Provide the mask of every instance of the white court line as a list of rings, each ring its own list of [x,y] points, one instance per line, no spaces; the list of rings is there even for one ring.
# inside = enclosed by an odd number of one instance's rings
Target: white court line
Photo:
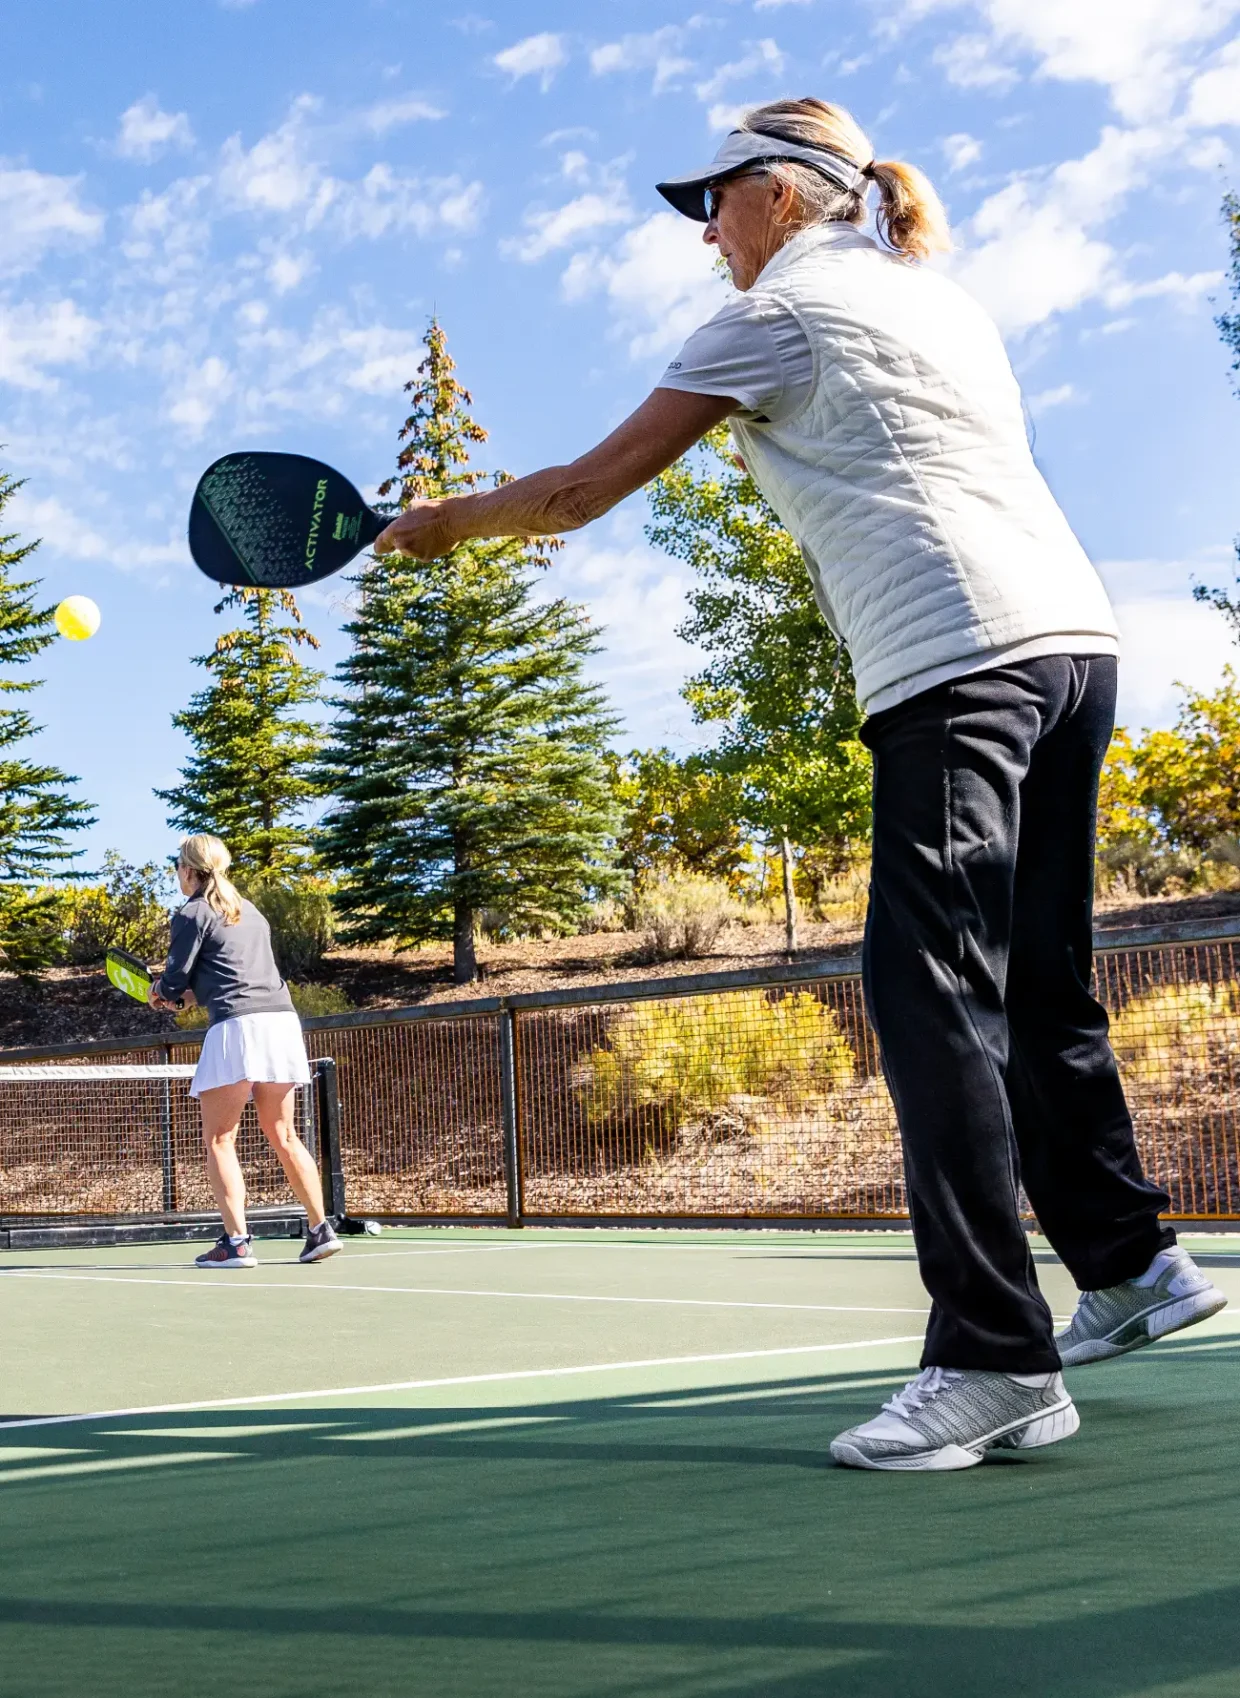
[[[922,1334],[857,1341],[662,1358],[640,1359],[575,1366],[508,1371],[194,1401],[168,1403],[65,1415],[26,1417],[0,1421],[0,1430],[53,1426],[161,1414],[244,1407],[332,1398],[566,1377],[623,1371],[788,1357],[921,1343]]]
[[[251,1280],[231,1282],[221,1289],[274,1291],[295,1293],[360,1292],[385,1294],[655,1306],[682,1306],[698,1308],[861,1314],[927,1315],[926,1308],[760,1302],[560,1293],[518,1292],[488,1289],[424,1287],[390,1287],[334,1282],[330,1285],[299,1281],[294,1284]],[[89,1282],[171,1286],[207,1290],[212,1284],[201,1278],[175,1279],[117,1274],[76,1274],[57,1270],[27,1269],[16,1271],[20,1277]]]

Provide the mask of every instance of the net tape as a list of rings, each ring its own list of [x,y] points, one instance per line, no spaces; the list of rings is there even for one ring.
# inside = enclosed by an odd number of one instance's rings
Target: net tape
[[[18,1065],[0,1066],[0,1083],[66,1082],[127,1081],[192,1079],[197,1070],[193,1064],[107,1065],[101,1064],[86,1066],[42,1065]]]

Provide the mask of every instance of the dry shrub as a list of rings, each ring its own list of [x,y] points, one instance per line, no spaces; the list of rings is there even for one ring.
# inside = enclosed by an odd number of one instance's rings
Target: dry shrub
[[[1110,1038],[1126,1082],[1139,1088],[1163,1087],[1169,1089],[1206,1078],[1225,1056],[1240,1053],[1240,986],[1232,981],[1212,985],[1203,981],[1159,986],[1134,999],[1111,1021]]]
[[[681,874],[647,882],[640,890],[633,902],[633,927],[644,934],[640,953],[648,962],[700,958],[711,954],[728,924],[736,917],[737,904],[724,883],[697,875]]]
[[[608,1048],[594,1048],[577,1070],[575,1081],[592,1124],[634,1116],[680,1126],[706,1116],[732,1113],[744,1124],[762,1119],[761,1109],[774,1106],[801,1109],[850,1085],[855,1075],[855,1058],[832,1009],[806,991],[772,999],[760,990],[729,995],[720,1005],[693,999],[639,1004],[613,1028]]]

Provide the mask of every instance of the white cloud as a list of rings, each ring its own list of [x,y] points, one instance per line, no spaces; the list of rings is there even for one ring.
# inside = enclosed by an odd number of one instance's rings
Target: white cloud
[[[988,307],[1004,330],[1018,333],[1096,297],[1115,298],[1125,283],[1115,249],[1097,233],[1121,208],[1127,197],[1165,157],[1174,140],[1163,127],[1128,130],[1105,129],[1096,147],[1081,159],[1065,162],[1041,178],[1021,176],[988,198],[960,231],[963,246],[951,264],[952,273]]]
[[[710,77],[698,83],[694,89],[702,102],[712,102],[734,82],[762,73],[777,74],[782,71],[785,56],[771,38],[765,38],[757,42],[748,44],[748,50],[738,59],[719,66]]]
[[[94,241],[102,231],[104,221],[102,215],[82,205],[78,191],[79,179],[55,176],[24,168],[7,168],[0,162],[0,274],[15,274],[35,266],[49,249],[69,243]]]
[[[360,181],[348,184],[333,180],[331,184],[331,222],[347,238],[378,238],[402,230],[426,237],[442,229],[461,232],[475,228],[483,203],[483,190],[480,182],[464,183],[458,178],[431,180],[402,176],[385,163],[373,166]]]
[[[1182,698],[1181,681],[1201,690],[1215,688],[1225,665],[1236,663],[1236,648],[1227,625],[1213,609],[1189,599],[1188,584],[1193,572],[1186,562],[1102,562],[1098,567],[1111,595],[1121,633],[1121,652],[1117,720],[1133,729],[1165,727],[1174,724]],[[1129,580],[1148,581],[1155,569],[1169,587],[1163,594],[1145,594]],[[1169,589],[1174,582],[1181,587],[1178,594]]]
[[[1233,41],[1221,52],[1213,65],[1196,77],[1190,92],[1187,109],[1189,121],[1198,125],[1240,125],[1240,41]]]
[[[1067,382],[1028,397],[1027,404],[1031,413],[1038,415],[1055,407],[1071,403],[1078,404],[1085,399],[1073,383]]]
[[[412,122],[441,120],[447,116],[444,110],[414,96],[378,103],[363,114],[363,122],[368,129],[377,134],[385,134],[390,130]]]
[[[1142,283],[1120,282],[1107,291],[1106,300],[1109,306],[1119,308],[1141,299],[1163,297],[1170,297],[1185,306],[1192,306],[1207,292],[1219,286],[1223,279],[1223,274],[1219,269],[1188,275],[1175,271]]]
[[[515,81],[531,75],[537,76],[543,93],[549,89],[557,72],[567,61],[568,57],[562,34],[544,32],[527,37],[494,55],[492,62]]]
[[[182,428],[188,437],[196,440],[201,436],[221,405],[235,390],[235,380],[226,362],[213,354],[180,374],[171,389],[167,415],[172,422]]]
[[[1020,80],[1017,72],[997,60],[987,38],[976,35],[965,35],[937,48],[932,55],[933,62],[943,70],[949,82],[961,88],[1006,92]]]
[[[975,163],[981,158],[983,150],[981,142],[967,133],[959,132],[946,136],[940,143],[949,171],[954,173],[962,170]]]
[[[741,120],[754,103],[750,102],[737,104],[719,102],[710,106],[707,116],[708,127],[713,132],[729,131],[739,127]]]
[[[653,74],[652,91],[658,93],[665,89],[683,72],[691,68],[693,62],[682,53],[691,31],[704,20],[693,18],[685,26],[669,25],[645,34],[628,34],[619,40],[602,45],[590,52],[590,64],[594,75],[605,75],[623,71],[650,70]]]
[[[812,4],[814,0],[755,0],[754,9],[757,12],[780,9],[788,5],[807,5]]]
[[[98,336],[100,325],[81,311],[74,301],[63,299],[40,306],[30,303],[0,304],[0,381],[22,389],[47,392],[57,387],[57,380],[47,375],[46,367],[80,364],[88,355]]]
[[[217,178],[219,191],[225,202],[241,208],[265,212],[287,212],[309,206],[320,214],[332,197],[332,186],[317,162],[310,157],[305,122],[317,104],[305,95],[296,100],[285,122],[246,150],[236,134],[224,144]]]
[[[634,359],[650,359],[662,352],[671,352],[725,302],[724,284],[713,270],[711,254],[701,242],[700,227],[672,213],[656,213],[622,237],[610,252],[594,250],[574,256],[563,276],[563,293],[570,302],[601,293],[609,299],[619,324],[629,333],[629,351]]]
[[[119,130],[113,149],[120,157],[143,163],[150,163],[170,149],[184,149],[192,146],[194,138],[188,117],[184,112],[169,113],[161,109],[154,95],[148,94],[130,106],[121,116]]]
[[[678,691],[683,680],[704,657],[674,633],[689,611],[687,592],[693,582],[693,572],[645,545],[625,542],[626,514],[618,513],[606,524],[570,538],[556,565],[554,591],[584,605],[603,637],[603,651],[590,662],[590,673],[605,686],[612,699],[625,705],[624,724],[618,740],[621,746],[700,746],[703,739]]]
[[[557,209],[527,212],[524,221],[528,233],[524,237],[511,239],[502,244],[503,250],[526,263],[537,261],[554,250],[569,246],[604,227],[629,221],[632,215],[626,197],[590,192],[580,196]]]
[[[1239,0],[1074,0],[912,0],[906,11],[923,13],[969,7],[989,29],[989,35],[962,38],[969,46],[954,45],[956,71],[974,76],[970,86],[984,86],[988,74],[1004,82],[1014,75],[1008,61],[1014,51],[1033,56],[1038,76],[1064,81],[1090,81],[1106,88],[1118,112],[1131,121],[1142,122],[1168,114],[1178,93],[1188,85],[1199,67],[1200,54],[1240,15]],[[1220,115],[1201,122],[1235,122],[1235,102]],[[1208,86],[1203,101],[1212,109],[1216,97]],[[1226,98],[1226,79],[1217,84],[1218,98]]]
[[[275,255],[267,269],[267,278],[276,294],[284,294],[296,288],[313,269],[312,261],[305,255],[297,255],[284,252]]]

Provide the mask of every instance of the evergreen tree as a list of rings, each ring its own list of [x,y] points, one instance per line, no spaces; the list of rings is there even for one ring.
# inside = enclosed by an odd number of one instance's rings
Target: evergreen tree
[[[81,852],[69,845],[69,836],[94,822],[89,804],[72,799],[65,787],[78,781],[56,768],[22,757],[17,748],[41,729],[23,707],[4,706],[0,708],[0,964],[25,972],[47,963],[55,952],[58,933],[57,894],[38,887],[51,877],[64,874]],[[14,572],[33,552],[38,543],[20,544],[16,534],[0,532],[0,700],[33,692],[41,681],[13,675],[12,668],[24,667],[55,640],[52,611],[34,606],[38,580],[14,577]],[[6,506],[21,485],[0,471],[0,526]]]
[[[740,785],[740,819],[782,853],[789,948],[796,947],[791,846],[815,849],[842,868],[868,839],[870,827],[870,761],[858,737],[860,719],[848,659],[817,608],[801,553],[732,454],[725,427],[709,432],[697,452],[679,461],[653,482],[650,492],[654,520],[647,533],[652,543],[693,566],[700,581],[688,594],[692,612],[678,633],[707,652],[707,664],[682,690],[698,722],[717,724],[720,734],[710,762]]]
[[[300,647],[318,648],[317,640],[304,628],[294,596],[287,590],[242,587],[230,591],[214,610],[241,608],[244,624],[219,636],[211,652],[194,658],[212,679],[172,721],[192,740],[194,752],[181,773],[183,784],[155,794],[169,805],[168,824],[179,831],[211,830],[226,841],[239,871],[261,878],[285,879],[307,870],[311,851],[306,809],[319,793],[314,766],[324,738],[320,726],[295,714],[320,699],[324,675],[298,658]]]
[[[610,840],[617,821],[603,755],[615,722],[582,672],[598,643],[581,609],[563,600],[535,601],[534,573],[557,543],[499,539],[465,543],[435,563],[394,556],[369,560],[358,576],[360,611],[348,628],[353,650],[339,670],[338,717],[322,768],[325,786],[337,799],[319,829],[319,854],[340,879],[335,901],[351,938],[408,945],[451,937],[457,983],[476,978],[475,935],[481,910],[498,910],[513,930],[566,930],[580,919],[589,900],[621,885]],[[449,496],[475,488],[485,475],[469,466],[470,447],[486,437],[469,413],[471,398],[455,379],[442,327],[431,322],[401,437],[397,474],[379,489],[393,512],[413,499]]]

